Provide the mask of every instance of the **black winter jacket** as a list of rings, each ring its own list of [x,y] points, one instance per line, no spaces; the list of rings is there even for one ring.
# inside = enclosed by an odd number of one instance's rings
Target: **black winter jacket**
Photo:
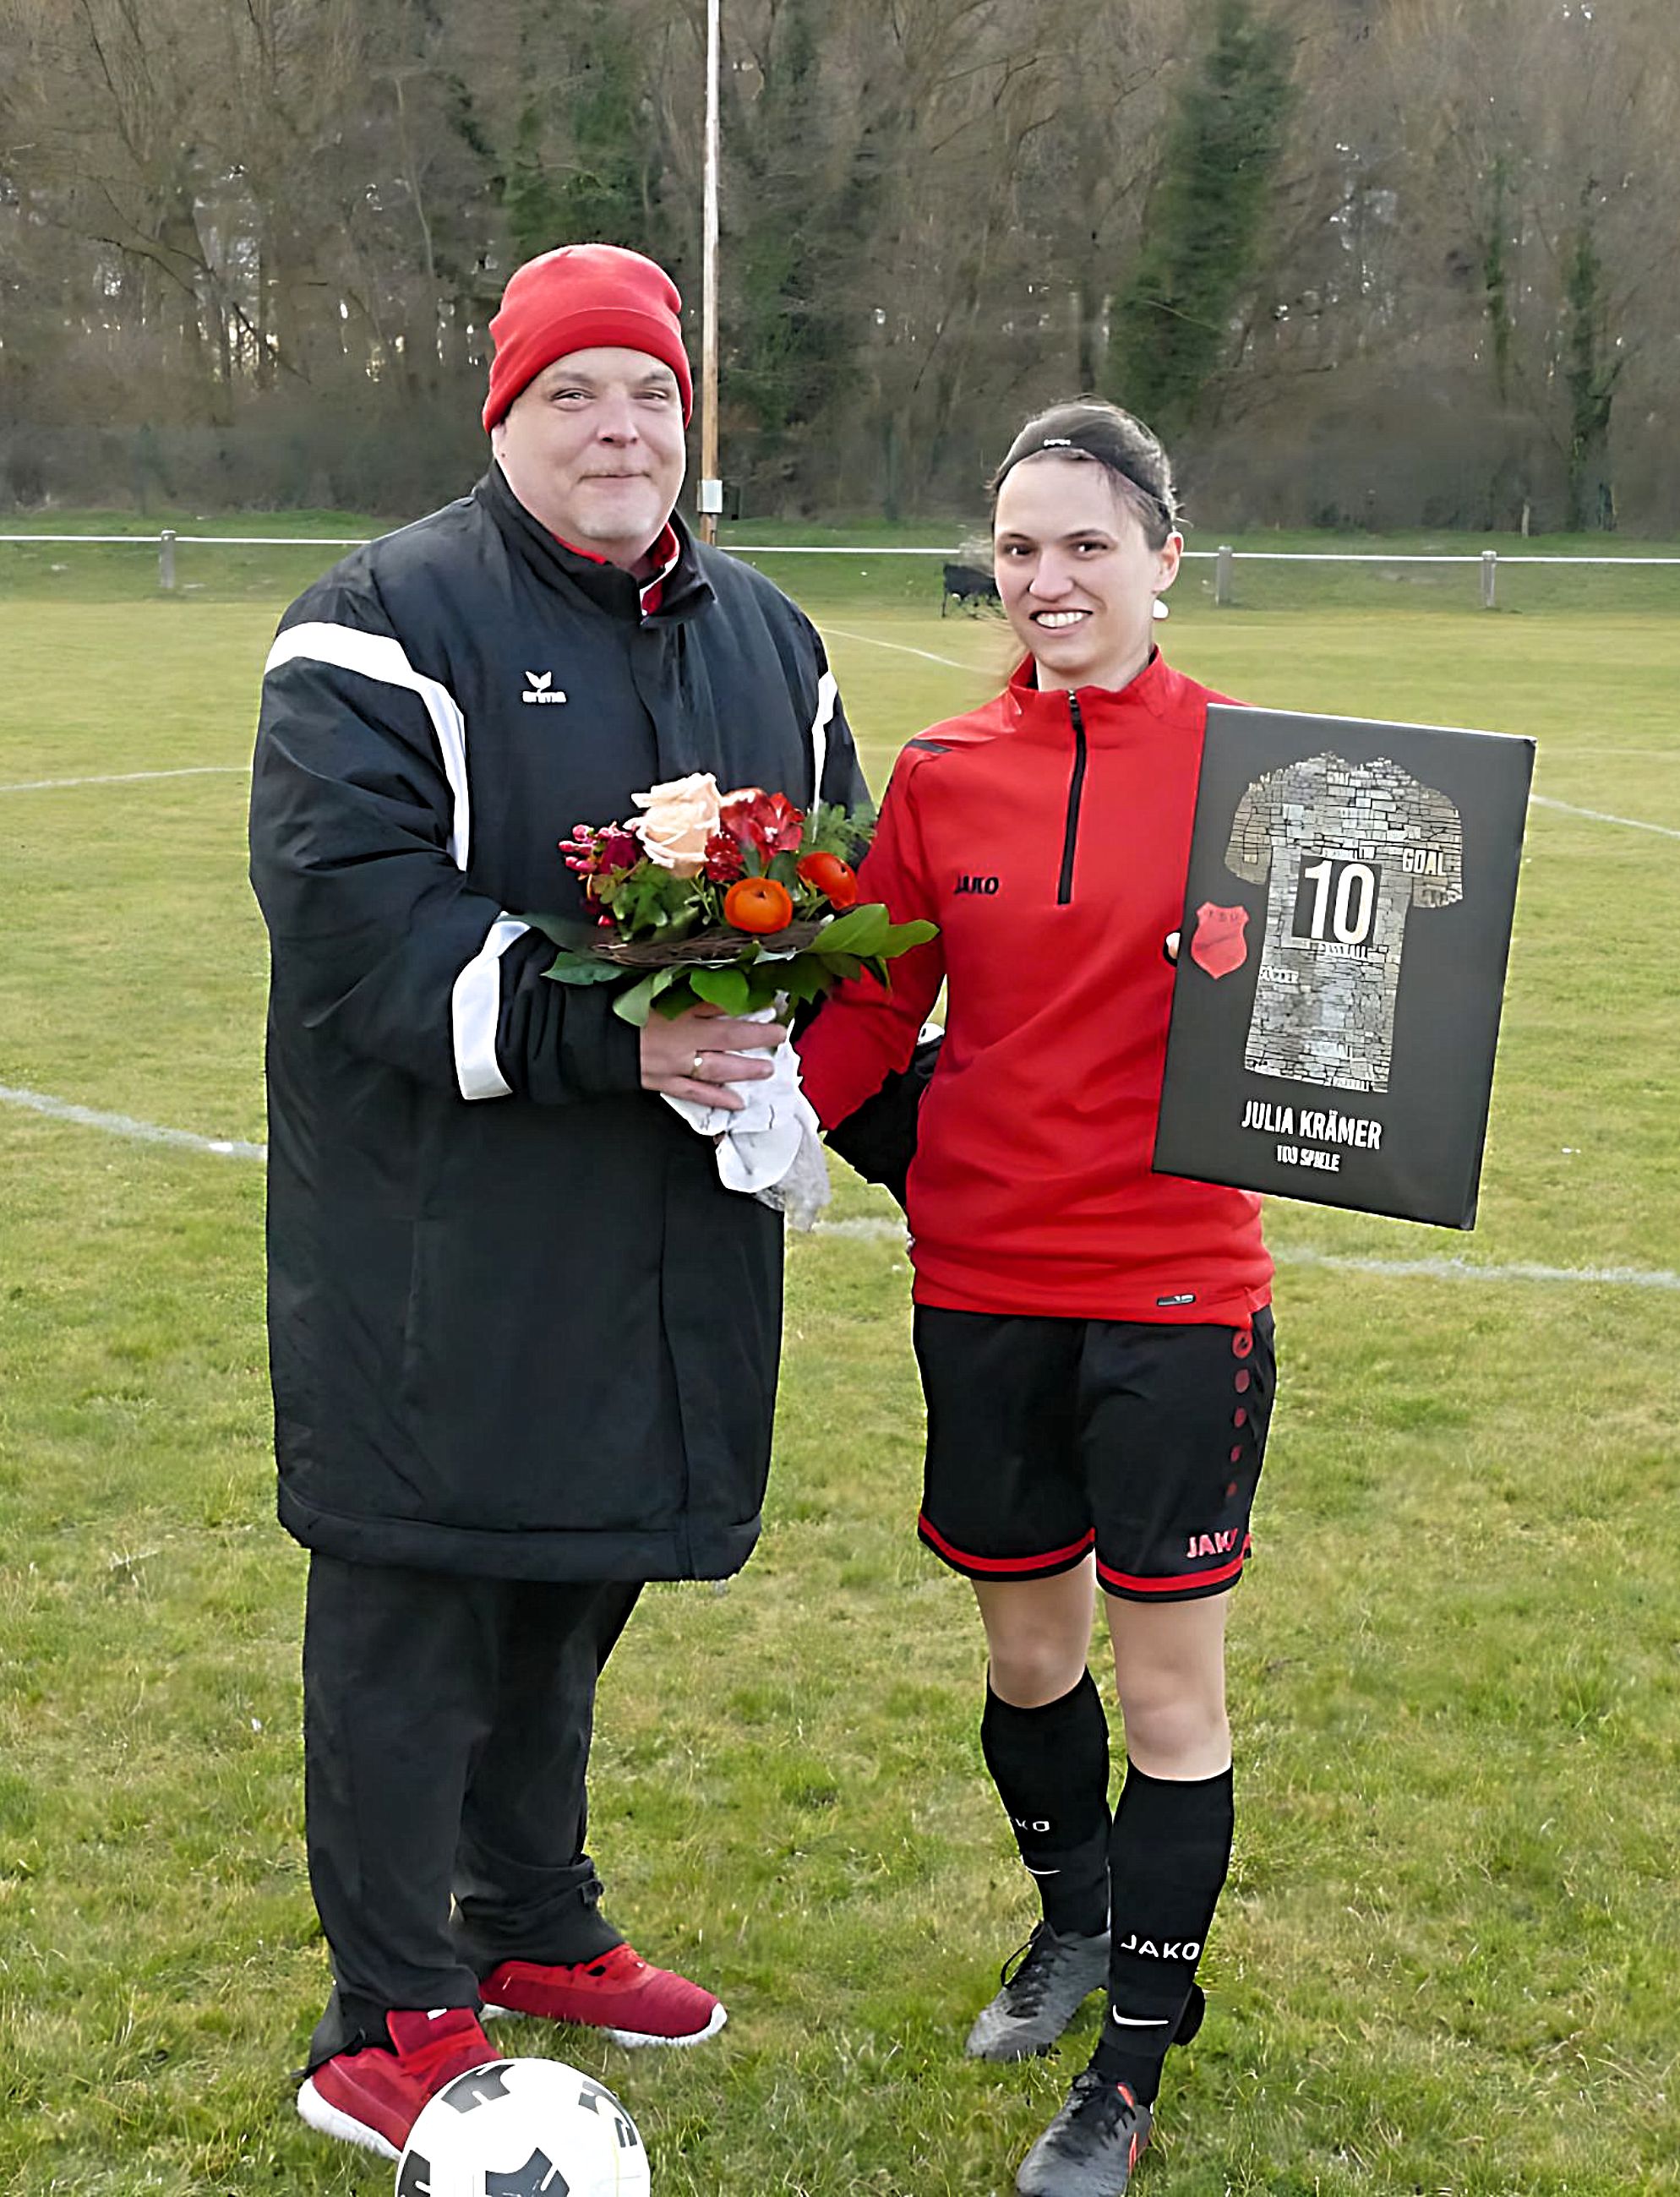
[[[679,532],[681,559],[649,617],[631,576],[568,552],[521,507],[495,467],[471,496],[345,559],[287,611],[269,658],[256,751],[251,822],[252,880],[270,933],[269,1317],[282,1522],[304,1544],[342,1558],[511,1578],[636,1579],[728,1574],[753,1546],[768,1467],[779,1330],[781,1219],[718,1184],[711,1147],[640,1085],[637,1032],[611,1014],[607,990],[547,982],[553,948],[519,912],[583,912],[557,843],[577,823],[625,819],[634,791],[690,772],[854,805],[867,797],[820,641],[805,617],[759,574]]]

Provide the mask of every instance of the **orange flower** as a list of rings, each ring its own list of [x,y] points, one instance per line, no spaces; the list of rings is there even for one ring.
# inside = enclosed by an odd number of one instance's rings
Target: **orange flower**
[[[723,910],[725,919],[733,928],[755,935],[767,935],[785,930],[791,921],[794,911],[791,896],[779,882],[766,877],[745,877],[731,886],[724,899]]]

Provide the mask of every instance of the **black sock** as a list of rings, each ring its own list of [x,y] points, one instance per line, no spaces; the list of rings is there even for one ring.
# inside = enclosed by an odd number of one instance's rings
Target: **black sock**
[[[1141,2103],[1151,2103],[1158,2093],[1162,2060],[1190,2004],[1197,1962],[1229,1868],[1233,1823],[1232,1771],[1196,1781],[1168,1781],[1149,1777],[1133,1765],[1128,1769],[1110,1837],[1111,1945],[1109,2009],[1092,2067],[1109,2080],[1126,2083]]]
[[[1109,1726],[1096,1686],[1087,1672],[1070,1693],[1043,1707],[1027,1708],[1005,1703],[988,1688],[982,1726],[982,1751],[1026,1865],[1038,1887],[1046,1922],[1061,1935],[1097,1935],[1107,1926],[1109,1896]]]

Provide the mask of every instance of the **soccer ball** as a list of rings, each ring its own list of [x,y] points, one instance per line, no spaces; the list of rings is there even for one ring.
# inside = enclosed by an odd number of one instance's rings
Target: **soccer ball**
[[[495,2061],[455,2078],[423,2107],[398,2162],[395,2197],[647,2197],[652,2177],[647,2153],[632,2119],[614,2096],[594,2078],[553,2060],[525,2058]]]

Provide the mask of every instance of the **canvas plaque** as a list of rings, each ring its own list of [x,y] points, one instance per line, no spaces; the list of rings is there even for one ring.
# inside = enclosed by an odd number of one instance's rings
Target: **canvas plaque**
[[[1208,710],[1154,1166],[1156,1171],[1462,1228],[1473,1226],[1534,747],[1526,738],[1213,704]]]

